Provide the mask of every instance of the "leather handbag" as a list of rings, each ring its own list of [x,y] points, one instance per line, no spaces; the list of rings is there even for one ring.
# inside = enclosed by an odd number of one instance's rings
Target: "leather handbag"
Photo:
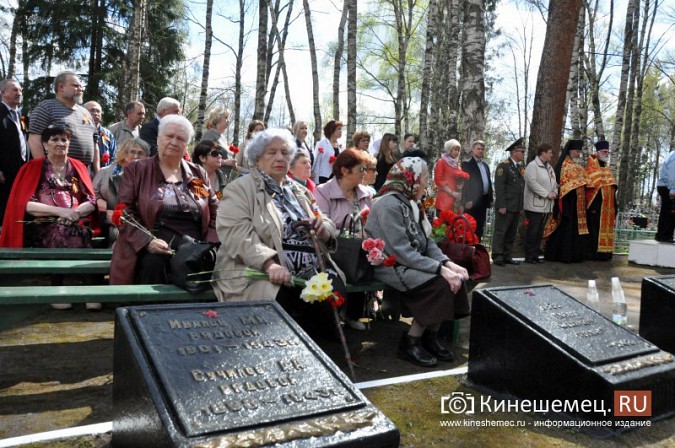
[[[173,284],[192,293],[196,293],[208,290],[211,286],[210,281],[215,264],[217,250],[221,242],[216,243],[199,241],[187,235],[183,235],[178,247],[170,261],[171,273],[171,280]],[[205,272],[204,274],[196,275],[192,275],[201,272]]]
[[[343,220],[339,235],[337,239],[337,250],[330,255],[336,265],[344,272],[346,281],[350,284],[367,283],[372,281],[374,273],[373,267],[367,259],[367,252],[362,249],[363,238],[357,236],[355,229],[357,224],[360,220],[360,215],[356,218],[351,215],[347,215]],[[345,228],[348,217],[350,221],[349,225]]]
[[[440,241],[438,245],[445,255],[455,263],[467,269],[471,281],[478,281],[491,277],[491,272],[490,257],[485,247],[480,244],[468,244],[451,242],[447,240]],[[465,220],[464,231],[464,235],[461,241],[466,241],[469,225],[468,220],[464,217],[461,218]]]

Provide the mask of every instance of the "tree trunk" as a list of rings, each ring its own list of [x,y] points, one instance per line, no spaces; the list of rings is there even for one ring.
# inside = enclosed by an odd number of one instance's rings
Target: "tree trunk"
[[[203,61],[201,85],[200,95],[198,109],[198,115],[195,136],[195,141],[198,142],[201,140],[202,130],[204,123],[204,118],[207,105],[210,65],[211,50],[213,37],[212,26],[212,22],[213,0],[207,0],[206,5],[205,32],[204,57]]]
[[[484,111],[485,103],[485,85],[484,81],[485,49],[486,42],[484,21],[485,17],[485,0],[464,0],[464,28],[465,33],[462,45],[461,78],[461,91],[462,97],[461,110],[464,124],[463,141],[464,147],[469,147],[474,140],[483,138],[485,123]]]
[[[640,0],[631,0],[628,5],[628,9],[630,12],[630,17],[627,15],[626,29],[630,29],[630,34],[628,42],[628,66],[622,68],[622,83],[623,81],[623,69],[627,68],[628,72],[628,80],[625,98],[625,106],[622,112],[623,116],[622,131],[620,138],[621,145],[619,153],[620,157],[619,164],[619,176],[617,180],[622,189],[618,191],[618,201],[619,209],[623,209],[632,202],[632,189],[628,182],[633,182],[633,170],[631,167],[631,153],[632,149],[630,145],[631,137],[633,114],[633,105],[635,93],[635,86],[639,60],[639,55],[638,40],[640,13]],[[631,4],[635,4],[635,9],[631,10]],[[616,119],[618,119],[620,111],[618,109]]]
[[[637,25],[634,21],[634,15],[640,0],[629,0],[627,7],[626,18],[624,33],[624,44],[622,60],[622,68],[617,101],[617,110],[615,116],[611,146],[611,151],[610,166],[615,173],[620,163],[622,152],[622,135],[624,120],[624,116],[626,109],[626,92],[628,83],[630,68],[631,44],[632,36],[634,32],[633,28]]]
[[[420,147],[429,150],[429,135],[428,126],[430,87],[431,83],[432,67],[434,51],[434,36],[438,33],[435,24],[437,13],[437,0],[430,0],[427,15],[427,25],[426,36],[425,53],[420,96],[420,112],[419,121]]]
[[[584,8],[580,8],[574,41],[574,45],[568,81],[566,105],[569,105],[569,115],[570,125],[573,132],[577,131],[581,132],[582,126],[580,120],[580,100],[579,96],[580,88],[580,76],[583,69],[582,60],[582,56],[584,52],[585,12]],[[537,148],[530,148],[531,154]],[[562,132],[564,133],[564,119]]]
[[[283,71],[285,78],[285,90],[287,97],[287,105],[289,98],[289,92],[285,69],[284,51],[293,5],[293,0],[289,1],[289,8],[283,28],[283,36],[280,35],[278,28],[278,20],[277,11],[271,8],[269,10],[272,21],[272,30],[274,34],[274,39],[277,43],[278,51],[278,59],[274,79],[270,87],[270,93],[267,104],[263,121],[267,123],[270,117],[275,97],[280,75]],[[294,120],[294,113],[291,108],[289,111]]]
[[[349,5],[348,25],[347,36],[347,138],[348,142],[356,131],[357,123],[356,121],[357,117],[356,91],[357,87],[356,72],[357,42],[357,8],[358,10],[357,0],[350,0]]]
[[[319,100],[319,90],[318,67],[316,52],[316,48],[314,40],[311,18],[311,13],[308,0],[303,0],[303,5],[309,46],[313,85],[313,102],[314,124],[314,131],[313,136],[315,142],[319,141],[321,138],[322,123]]]
[[[548,143],[553,146],[556,159],[562,139],[561,133],[563,124],[563,112],[565,104],[566,91],[574,46],[574,41],[581,4],[581,0],[562,0],[550,3],[546,34],[542,54],[546,56],[542,58],[538,74],[532,117],[533,117],[529,144],[529,148],[535,148],[542,143]]]
[[[14,78],[16,70],[16,43],[19,32],[20,25],[24,11],[23,0],[20,0],[16,9],[10,36],[9,49],[9,57],[6,78],[10,79]],[[23,58],[26,58],[25,54]]]
[[[245,31],[245,0],[239,0],[239,25],[238,46],[236,55],[235,70],[235,81],[234,104],[234,118],[233,145],[239,145],[239,133],[241,126],[241,104],[242,86],[241,77],[243,62],[243,58]]]
[[[338,120],[340,113],[340,109],[339,105],[340,101],[339,97],[340,91],[340,74],[342,62],[342,56],[344,48],[344,30],[348,15],[350,0],[344,0],[342,13],[338,28],[338,32],[336,49],[334,57],[333,80],[333,117],[331,118]]]
[[[257,47],[257,71],[256,82],[255,105],[254,113],[252,118],[260,120],[264,119],[265,101],[266,90],[267,56],[267,33],[268,17],[267,13],[269,0],[259,0],[258,44]]]
[[[147,0],[135,0],[133,3],[133,12],[128,33],[127,56],[123,61],[122,68],[122,81],[119,87],[119,99],[117,105],[117,115],[119,119],[124,118],[124,108],[127,103],[137,100],[139,96],[140,80],[140,70],[141,48],[143,40],[147,14]]]

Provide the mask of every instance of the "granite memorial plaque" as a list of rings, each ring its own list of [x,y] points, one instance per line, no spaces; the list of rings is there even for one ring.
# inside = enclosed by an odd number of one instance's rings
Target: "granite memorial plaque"
[[[651,390],[651,413],[640,417],[659,417],[675,413],[675,363],[672,356],[648,341],[615,324],[600,314],[551,285],[480,289],[474,292],[472,306],[468,375],[469,381],[492,392],[529,400],[587,400],[601,406],[606,412],[572,406],[563,413],[592,420],[613,420],[617,408],[614,403],[615,391]]]
[[[241,302],[195,305],[152,305],[118,309],[116,314],[113,404],[114,409],[113,446],[177,446],[204,447],[279,444],[310,446],[399,446],[399,433],[395,426],[368,401],[320,349],[275,302]]]
[[[644,278],[642,282],[639,330],[641,336],[665,351],[675,354],[675,274],[655,277]]]

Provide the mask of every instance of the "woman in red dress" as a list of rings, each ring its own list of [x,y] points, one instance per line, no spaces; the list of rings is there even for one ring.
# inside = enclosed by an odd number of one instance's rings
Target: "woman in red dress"
[[[464,178],[459,161],[459,157],[461,146],[457,140],[452,139],[444,143],[444,152],[441,157],[437,162],[434,169],[434,181],[438,190],[435,202],[435,206],[439,213],[444,210],[448,210],[456,212],[455,205],[460,206],[461,190]]]

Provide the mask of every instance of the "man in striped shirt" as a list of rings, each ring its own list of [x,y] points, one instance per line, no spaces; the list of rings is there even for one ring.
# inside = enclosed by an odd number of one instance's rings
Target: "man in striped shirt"
[[[100,157],[99,152],[96,148],[96,126],[90,113],[81,105],[83,97],[83,85],[75,72],[65,71],[58,74],[54,81],[54,90],[56,94],[56,98],[42,101],[30,114],[28,142],[33,159],[46,155],[41,140],[41,133],[51,124],[65,124],[69,126],[71,133],[71,138],[68,156],[78,160],[86,165],[92,174],[98,172],[100,165]]]

